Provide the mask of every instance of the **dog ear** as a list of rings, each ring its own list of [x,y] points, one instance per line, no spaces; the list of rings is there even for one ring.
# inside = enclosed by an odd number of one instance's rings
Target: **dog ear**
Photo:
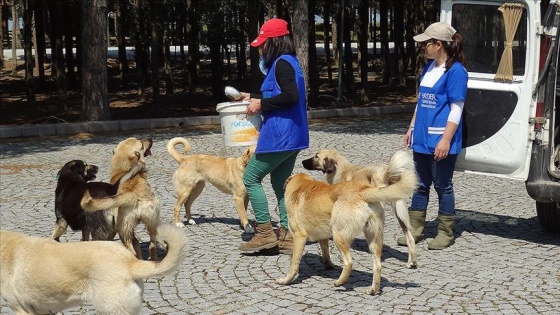
[[[324,166],[323,172],[329,174],[336,172],[337,163],[336,162],[334,159],[331,159],[327,157],[325,157],[323,166]]]
[[[248,148],[244,151],[244,152],[242,156],[243,165],[246,167],[249,162],[249,161],[252,156],[254,152],[255,148],[256,147],[252,146]]]

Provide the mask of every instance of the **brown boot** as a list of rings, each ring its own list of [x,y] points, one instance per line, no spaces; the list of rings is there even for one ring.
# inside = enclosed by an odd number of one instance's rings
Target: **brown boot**
[[[279,250],[281,254],[287,254],[291,255],[293,250],[293,236],[291,232],[287,229],[281,226],[279,226],[278,231],[278,242]]]
[[[277,246],[278,240],[272,228],[270,221],[265,223],[256,223],[255,233],[250,241],[244,243],[239,246],[239,250],[246,253],[252,253],[257,252],[261,250],[273,248],[273,247]]]

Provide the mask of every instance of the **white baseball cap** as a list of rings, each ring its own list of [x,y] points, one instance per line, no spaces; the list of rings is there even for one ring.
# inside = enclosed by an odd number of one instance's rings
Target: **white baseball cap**
[[[452,26],[445,22],[436,22],[427,27],[424,33],[414,36],[413,39],[417,42],[423,42],[432,39],[449,42],[454,40],[452,38],[456,31]]]

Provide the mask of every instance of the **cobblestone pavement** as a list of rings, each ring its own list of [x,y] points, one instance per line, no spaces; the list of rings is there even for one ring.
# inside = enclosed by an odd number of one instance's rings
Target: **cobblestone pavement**
[[[372,280],[372,260],[363,237],[353,243],[354,271],[345,287],[334,287],[333,282],[341,273],[339,252],[331,245],[335,270],[325,271],[320,260],[318,243],[307,244],[299,275],[294,284],[286,286],[275,285],[274,279],[285,275],[289,268],[290,256],[242,256],[237,249],[245,237],[239,227],[232,199],[209,185],[195,203],[193,209],[198,224],[184,227],[190,241],[189,256],[177,272],[168,277],[147,279],[145,285],[143,314],[244,314],[263,313],[286,314],[557,314],[560,309],[560,236],[543,232],[536,218],[534,202],[528,197],[522,182],[456,172],[455,182],[458,216],[456,245],[441,251],[428,251],[426,241],[418,244],[419,270],[406,269],[407,248],[397,246],[396,238],[402,234],[393,215],[388,212],[386,219],[382,272],[382,295],[371,296],[364,294]],[[224,147],[218,125],[200,128],[169,129],[60,137],[2,140],[0,156],[0,227],[49,238],[55,220],[54,205],[55,176],[62,165],[72,159],[83,159],[100,167],[99,180],[107,180],[111,151],[119,141],[129,136],[154,138],[153,156],[148,158],[149,180],[161,201],[161,222],[172,222],[172,211],[176,196],[170,179],[178,165],[166,151],[166,142],[174,136],[184,136],[192,142],[193,152],[226,156],[238,156],[243,150],[239,147]],[[301,167],[301,161],[324,147],[339,149],[352,163],[386,162],[394,151],[399,149],[408,119],[391,115],[386,117],[363,119],[338,118],[313,121],[311,128],[311,148],[300,153],[294,172],[308,172]],[[426,229],[427,237],[432,238],[436,232],[436,196],[433,192]],[[81,233],[69,232],[61,238],[65,243],[78,241]],[[91,307],[67,310],[63,314],[92,314]],[[145,250],[148,236],[141,224],[137,229]],[[274,201],[268,177],[265,183],[270,203]],[[0,314],[12,314],[1,298]],[[278,220],[278,214],[273,211],[273,220]],[[321,173],[312,173],[314,177],[321,178]]]

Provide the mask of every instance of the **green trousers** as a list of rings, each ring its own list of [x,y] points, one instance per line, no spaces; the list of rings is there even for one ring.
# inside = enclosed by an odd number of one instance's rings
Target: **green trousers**
[[[248,193],[249,199],[255,216],[256,222],[261,224],[270,221],[270,216],[267,199],[265,192],[262,185],[262,181],[265,176],[270,174],[271,184],[277,200],[280,214],[280,223],[284,228],[288,229],[288,221],[286,209],[284,201],[284,184],[288,177],[291,176],[299,150],[294,151],[254,154],[250,160],[244,172],[243,181]]]

